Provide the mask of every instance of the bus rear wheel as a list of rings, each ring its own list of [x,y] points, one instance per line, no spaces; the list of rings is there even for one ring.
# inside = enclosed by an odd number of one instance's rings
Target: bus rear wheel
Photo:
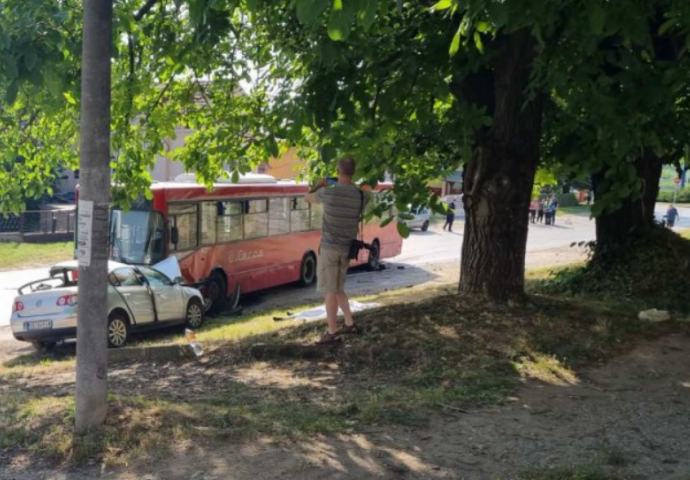
[[[309,286],[315,282],[316,276],[316,263],[317,261],[313,253],[308,253],[303,258],[300,270],[300,277],[299,282],[301,286],[305,287]]]
[[[211,305],[209,311],[216,314],[223,312],[227,307],[227,287],[226,282],[222,275],[216,272],[211,275],[206,284],[206,297],[211,301]]]

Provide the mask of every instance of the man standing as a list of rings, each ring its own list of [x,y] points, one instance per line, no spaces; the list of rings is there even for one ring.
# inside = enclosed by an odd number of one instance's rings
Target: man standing
[[[676,220],[680,220],[678,211],[674,206],[673,204],[670,204],[667,210],[666,215],[666,224],[669,228],[673,228]]]
[[[328,330],[317,343],[324,344],[338,341],[341,334],[359,333],[359,329],[355,324],[351,311],[348,297],[344,290],[347,272],[350,264],[349,253],[351,244],[357,237],[359,222],[367,199],[363,192],[352,181],[356,167],[355,160],[349,156],[338,162],[338,180],[336,185],[328,185],[327,179],[320,180],[311,190],[305,200],[310,203],[321,203],[324,207],[322,233],[317,271],[317,290],[325,295],[325,300],[328,325]],[[342,310],[345,320],[345,326],[338,330],[337,321],[338,307]]]
[[[447,227],[449,232],[452,232],[452,227],[454,222],[456,205],[454,201],[451,201],[448,205],[446,212],[446,221],[443,227],[444,232]]]

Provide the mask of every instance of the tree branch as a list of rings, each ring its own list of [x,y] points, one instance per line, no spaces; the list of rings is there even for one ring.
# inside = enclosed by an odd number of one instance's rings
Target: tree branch
[[[138,22],[139,21],[152,10],[152,8],[161,0],[147,0],[145,4],[134,14],[134,20]]]

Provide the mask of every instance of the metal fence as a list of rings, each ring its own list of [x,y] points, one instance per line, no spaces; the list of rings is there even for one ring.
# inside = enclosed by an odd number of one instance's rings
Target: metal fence
[[[73,235],[76,221],[76,210],[51,210],[27,211],[17,215],[12,214],[4,215],[0,215],[0,240],[4,239],[14,241],[48,241],[59,238],[68,238]]]

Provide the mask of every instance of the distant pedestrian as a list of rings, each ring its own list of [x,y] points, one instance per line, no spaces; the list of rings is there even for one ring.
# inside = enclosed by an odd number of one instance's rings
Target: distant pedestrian
[[[449,232],[452,232],[452,227],[454,222],[456,205],[454,201],[452,201],[447,205],[446,216],[446,221],[443,227],[444,232],[447,227]]]
[[[536,198],[530,203],[529,212],[529,218],[531,223],[535,223],[537,212],[539,208],[539,202]]]
[[[592,197],[591,192],[588,191],[586,195],[586,205],[589,207],[591,204]]]
[[[551,212],[551,225],[556,225],[556,213],[558,210],[558,200],[556,200],[556,197],[553,197],[549,203],[549,209]]]
[[[543,200],[540,200],[538,205],[537,214],[537,223],[542,223],[544,222],[545,212],[545,206]]]
[[[669,228],[673,228],[676,220],[680,220],[679,214],[677,209],[675,208],[673,204],[670,204],[667,210],[665,218],[666,218],[666,224]]]

